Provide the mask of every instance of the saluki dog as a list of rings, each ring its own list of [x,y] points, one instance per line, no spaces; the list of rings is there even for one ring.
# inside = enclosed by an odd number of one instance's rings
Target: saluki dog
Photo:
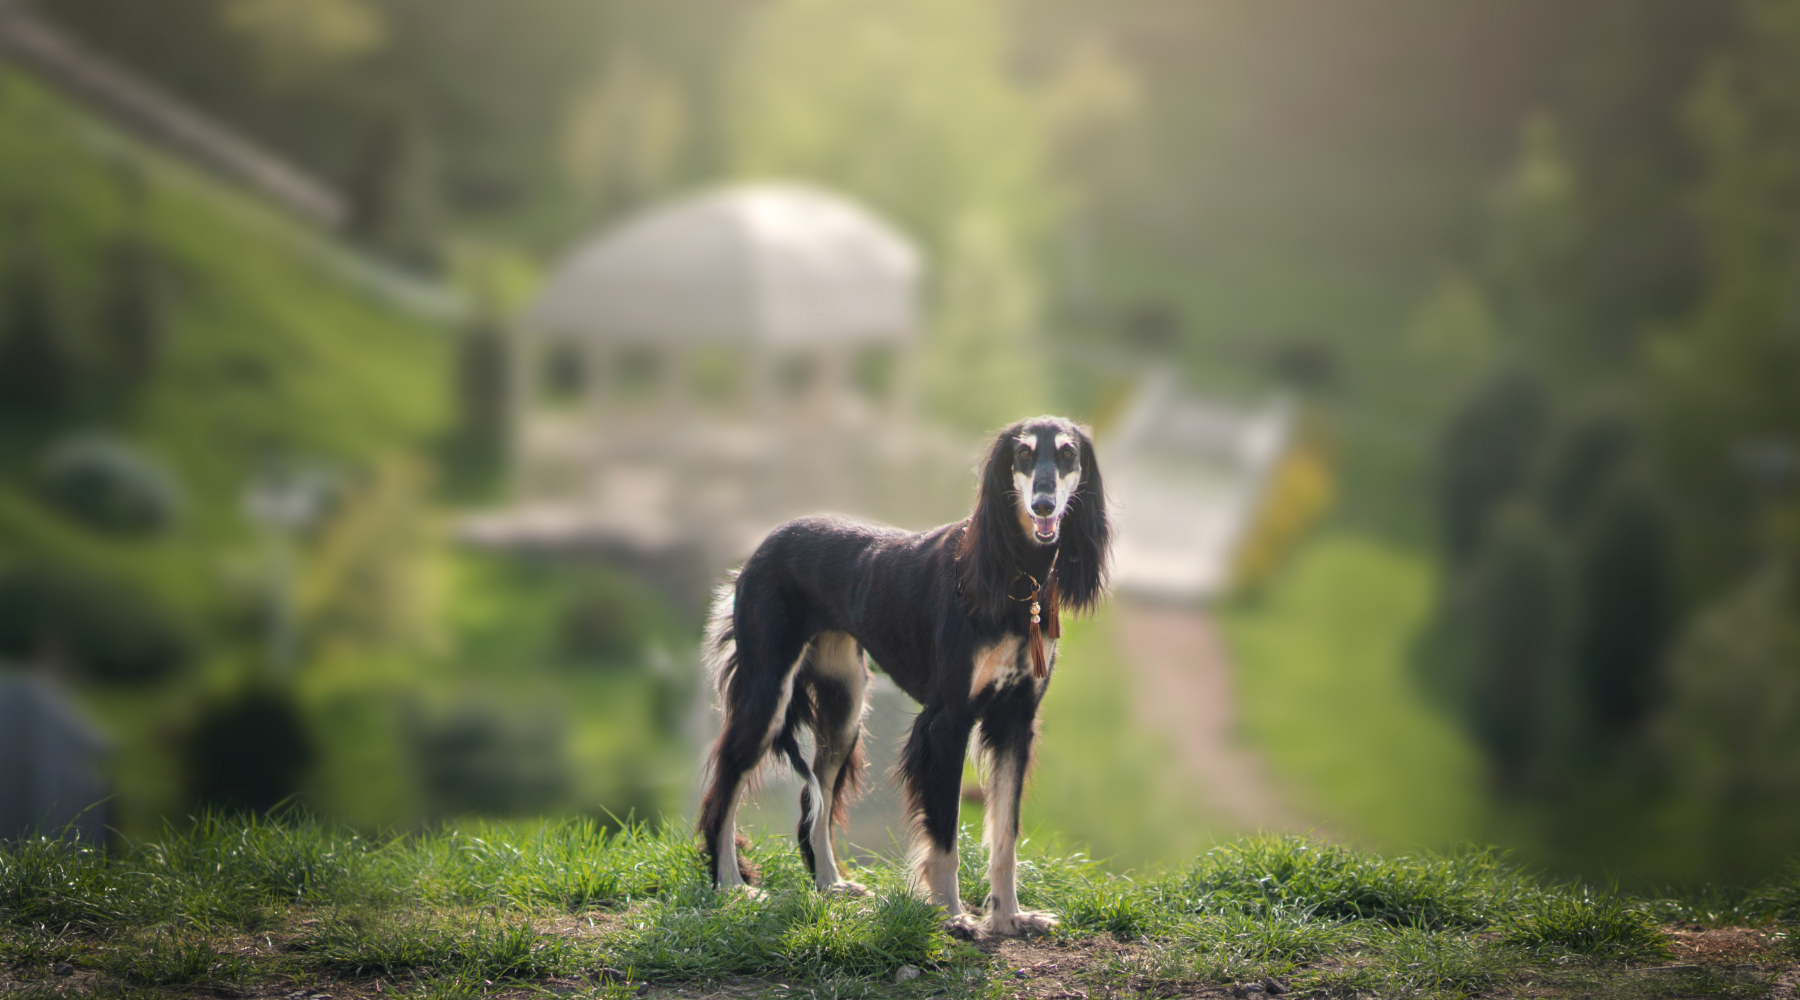
[[[1035,739],[1037,713],[1054,664],[1059,609],[1090,612],[1103,593],[1110,535],[1103,485],[1089,432],[1069,420],[1048,416],[1018,422],[1000,432],[988,451],[971,517],[921,533],[834,516],[804,517],[776,528],[714,599],[705,640],[725,712],[723,729],[710,754],[710,779],[697,822],[717,888],[743,887],[755,874],[740,857],[734,818],[747,777],[772,753],[785,757],[803,781],[797,841],[819,890],[862,894],[863,887],[842,878],[834,852],[834,831],[860,781],[868,657],[921,706],[898,766],[914,823],[914,884],[946,912],[948,929],[964,937],[1037,933],[1057,925],[1053,914],[1019,910],[1015,880],[1020,798]],[[985,833],[990,891],[980,920],[965,912],[959,899],[957,837],[964,757],[974,733],[985,764]],[[810,729],[814,749],[809,766],[796,735]]]

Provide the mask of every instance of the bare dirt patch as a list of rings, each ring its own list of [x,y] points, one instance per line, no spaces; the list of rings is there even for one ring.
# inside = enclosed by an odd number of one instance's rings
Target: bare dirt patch
[[[1197,778],[1209,799],[1231,824],[1244,829],[1298,829],[1305,826],[1282,799],[1255,752],[1236,738],[1236,703],[1231,662],[1212,619],[1196,609],[1119,601],[1119,649],[1136,672],[1135,713],[1147,726],[1168,736],[1183,766]]]
[[[1144,946],[1099,937],[1074,941],[1056,942],[1045,939],[1020,939],[995,942],[982,948],[1001,963],[1003,970],[995,974],[1009,985],[1011,995],[1042,1000],[1087,1000],[1091,997],[1105,995],[1092,980],[1094,969],[1112,959],[1126,959],[1144,951]]]
[[[1702,965],[1762,964],[1770,960],[1783,942],[1779,931],[1767,928],[1736,927],[1708,929],[1696,926],[1676,925],[1665,928],[1671,951],[1678,962]]]

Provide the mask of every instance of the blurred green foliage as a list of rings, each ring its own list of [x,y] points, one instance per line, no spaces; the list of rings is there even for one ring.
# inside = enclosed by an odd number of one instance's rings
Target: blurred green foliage
[[[149,534],[168,526],[177,516],[181,502],[179,487],[164,468],[126,444],[96,435],[82,435],[58,442],[47,455],[38,478],[43,496],[64,513],[96,529],[122,535]]]
[[[1773,716],[1726,739],[1721,719],[1786,697],[1795,609],[1784,590],[1800,562],[1800,367],[1792,287],[1800,259],[1800,2],[1365,0],[1345,4],[1036,1],[562,0],[57,0],[43,15],[349,192],[360,245],[415,269],[441,268],[475,290],[484,310],[458,340],[382,298],[383,270],[123,141],[13,73],[0,86],[0,401],[0,543],[9,568],[56,565],[90,594],[156,594],[155,616],[194,650],[147,723],[106,690],[93,695],[133,746],[150,746],[261,662],[279,558],[293,556],[305,663],[293,686],[321,751],[308,793],[364,823],[399,823],[464,807],[423,780],[419,747],[490,783],[539,789],[499,811],[663,802],[678,673],[645,668],[685,657],[693,628],[658,595],[608,571],[500,562],[449,550],[445,499],[495,496],[504,466],[499,324],[521,293],[481,287],[468,262],[530,258],[693,185],[781,174],[841,187],[902,222],[931,252],[923,394],[933,415],[970,429],[1057,405],[1100,419],[1118,413],[1133,377],[1155,366],[1231,393],[1281,388],[1305,397],[1337,461],[1334,523],[1256,598],[1226,611],[1253,738],[1307,796],[1389,844],[1489,829],[1574,865],[1610,839],[1623,857],[1651,858],[1708,814],[1745,839],[1697,853],[1694,864],[1765,865],[1792,822],[1794,756]],[[185,498],[184,515],[141,537],[115,537],[37,477],[53,440],[96,426],[169,472]],[[1119,692],[1087,688],[1089,716],[1062,723],[1088,763],[1062,759],[1068,793],[1106,797],[1138,827],[1203,824],[1205,817],[1131,812],[1162,778],[1115,779],[1157,748],[1126,739]],[[262,465],[290,459],[329,465],[340,486],[322,523],[283,544],[255,536],[239,515],[241,487]],[[1052,824],[1134,860],[1187,844],[1059,817]],[[119,765],[172,803],[169,769],[136,760]],[[1101,662],[1105,623],[1071,633],[1071,647]],[[527,737],[559,732],[564,759]],[[1501,791],[1481,791],[1481,749]]]
[[[426,457],[446,440],[475,489],[495,474],[500,388],[480,365],[494,333],[470,333],[458,401],[456,343],[435,319],[415,314],[381,291],[384,276],[327,241],[98,125],[23,77],[8,73],[0,85],[0,204],[37,220],[30,230],[8,229],[5,277],[13,313],[54,310],[57,342],[67,348],[68,393],[53,400],[9,395],[0,438],[0,647],[11,658],[48,658],[68,669],[117,741],[118,823],[136,832],[200,803],[260,810],[292,794],[352,821],[385,827],[471,810],[507,813],[604,807],[652,818],[668,807],[671,731],[684,688],[646,663],[687,655],[686,624],[667,603],[604,569],[516,565],[450,554]],[[261,536],[242,512],[243,490],[272,463],[295,462],[331,471],[324,516],[287,543]],[[280,557],[292,561],[292,611],[300,639],[297,677],[275,672],[267,636],[280,589]],[[155,316],[148,322],[128,308],[138,264],[120,264],[120,245],[155,262]],[[563,686],[553,678],[593,664],[609,673],[605,684]],[[68,438],[69,425],[105,428],[105,437]],[[16,321],[0,343],[17,347],[21,328]]]

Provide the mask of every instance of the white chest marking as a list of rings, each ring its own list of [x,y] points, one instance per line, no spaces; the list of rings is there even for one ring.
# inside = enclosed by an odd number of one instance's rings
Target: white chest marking
[[[978,652],[972,676],[970,693],[972,697],[992,686],[1002,686],[1019,673],[1029,671],[1029,667],[1021,663],[1021,642],[1017,636],[1009,636],[1000,642]]]

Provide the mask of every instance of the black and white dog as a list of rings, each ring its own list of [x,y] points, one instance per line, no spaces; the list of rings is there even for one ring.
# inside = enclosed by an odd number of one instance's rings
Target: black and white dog
[[[1055,926],[1054,915],[1019,910],[1014,879],[1020,796],[1032,754],[1037,712],[1054,663],[1059,607],[1089,612],[1103,594],[1110,532],[1102,482],[1088,431],[1066,419],[1040,416],[1000,431],[987,456],[971,518],[921,533],[831,516],[798,519],[774,530],[714,600],[706,639],[724,708],[724,727],[711,753],[710,779],[698,820],[716,887],[739,887],[755,874],[740,860],[734,819],[746,779],[772,751],[786,757],[803,781],[798,842],[819,889],[860,894],[864,887],[840,878],[832,831],[859,782],[867,655],[921,706],[900,765],[915,825],[914,861],[917,884],[948,914],[950,930],[966,936],[1031,934]],[[985,826],[990,889],[980,921],[963,911],[958,892],[957,828],[965,754],[975,731],[986,763]],[[809,767],[796,738],[802,726],[811,731],[815,749]]]

